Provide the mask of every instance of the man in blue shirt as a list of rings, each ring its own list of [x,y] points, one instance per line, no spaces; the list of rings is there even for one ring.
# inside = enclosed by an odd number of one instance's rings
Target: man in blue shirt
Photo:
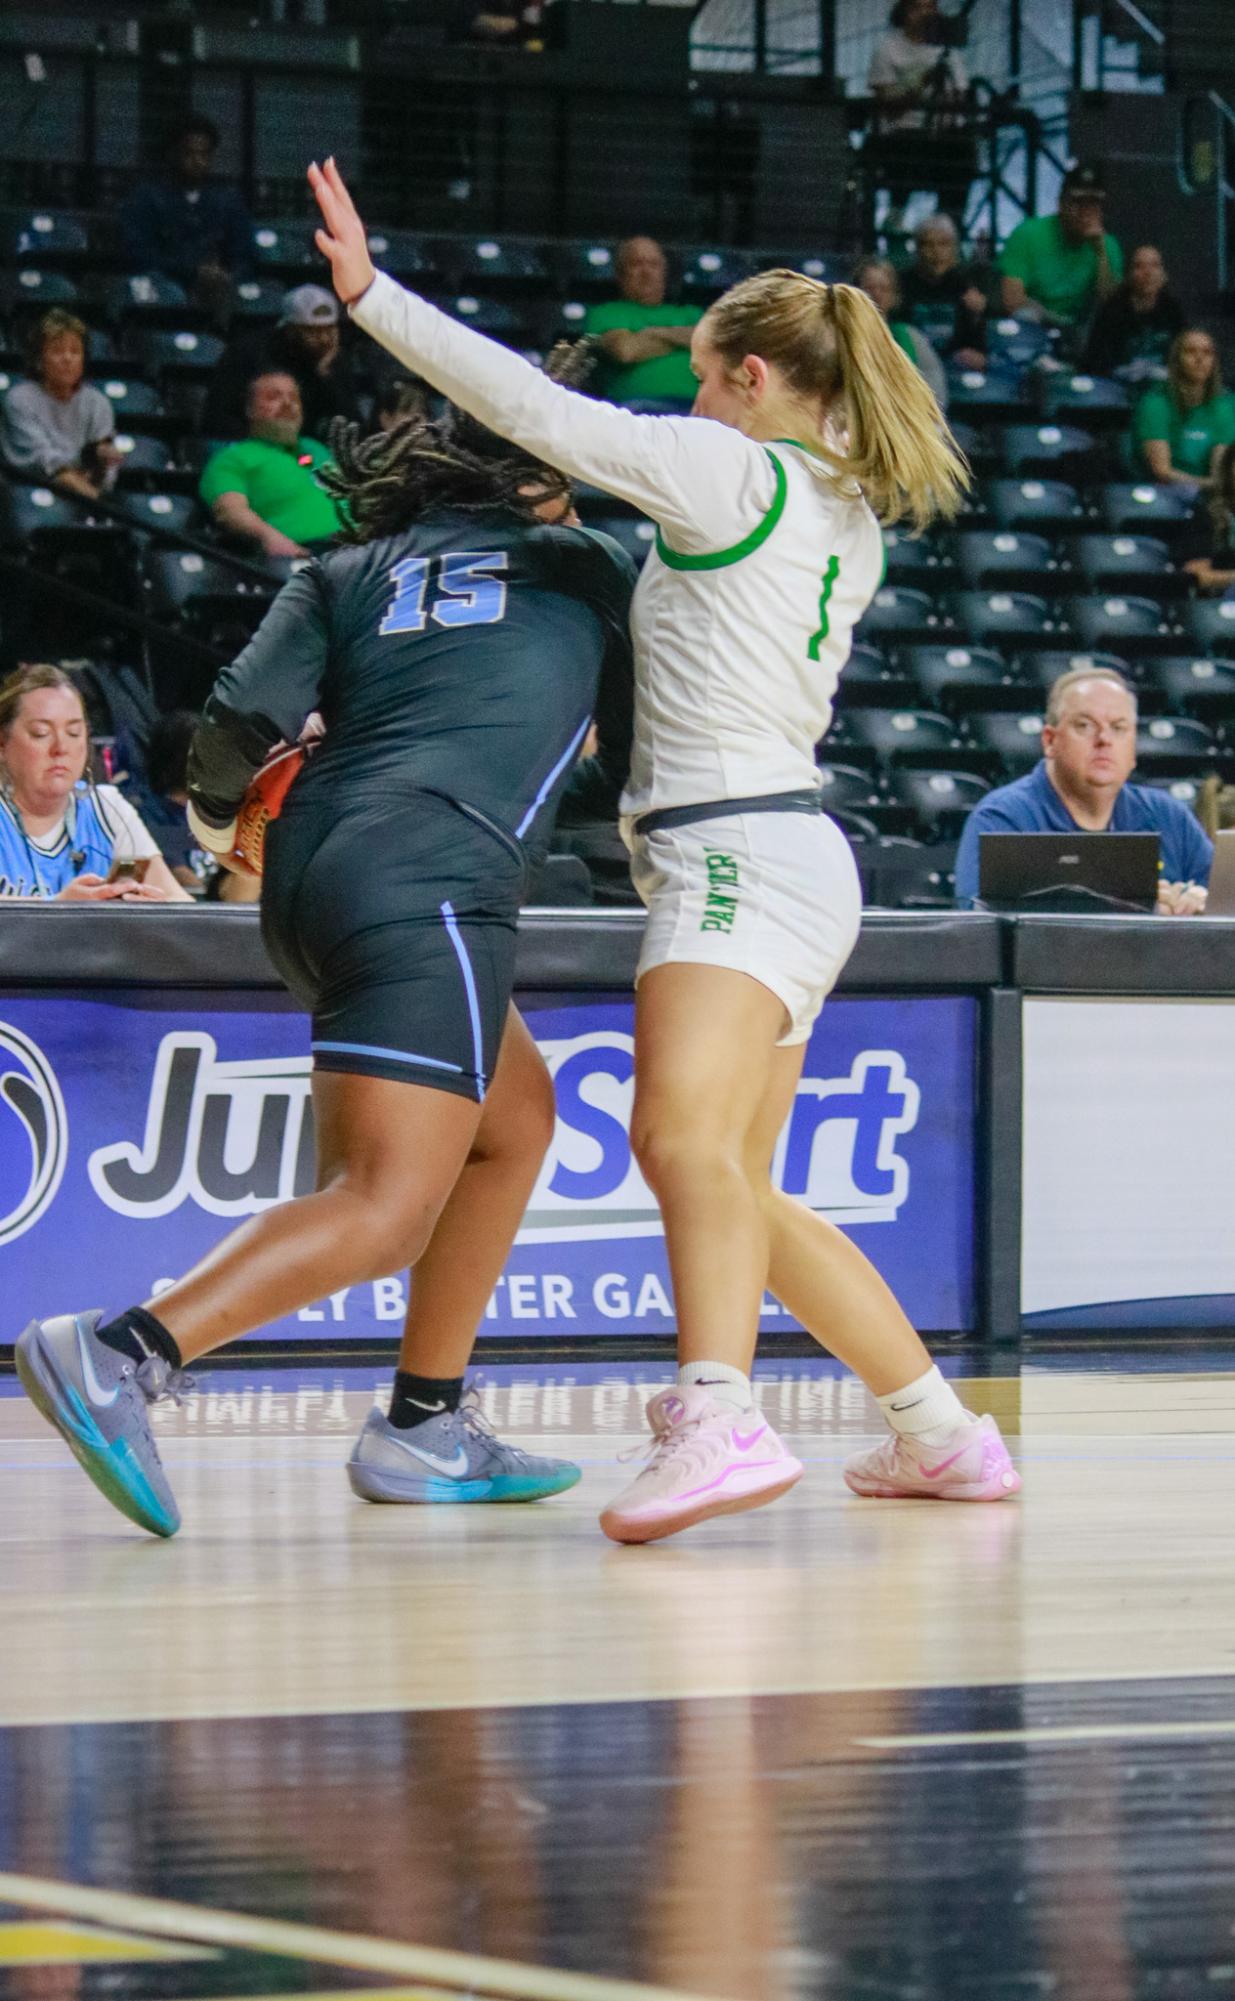
[[[254,258],[253,226],[239,193],[210,177],[220,135],[212,120],[195,113],[179,129],[167,151],[165,172],[136,186],[120,213],[120,234],[126,268],[133,274],[159,273],[180,283],[197,303],[222,320],[230,308],[233,284],[251,270]]]
[[[1157,907],[1162,914],[1187,915],[1204,910],[1213,846],[1192,812],[1165,792],[1128,783],[1136,758],[1137,707],[1134,692],[1115,670],[1079,668],[1060,677],[1050,691],[1042,737],[1044,758],[1028,776],[990,792],[966,820],[956,864],[956,899],[961,906],[970,906],[978,896],[980,835],[989,832],[1156,832],[1160,839],[1161,874]]]

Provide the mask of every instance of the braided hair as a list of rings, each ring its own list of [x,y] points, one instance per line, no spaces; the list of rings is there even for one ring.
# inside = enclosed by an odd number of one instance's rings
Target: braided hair
[[[439,419],[414,411],[386,431],[363,437],[359,425],[335,418],[327,436],[334,463],[318,471],[319,482],[342,507],[345,540],[363,544],[402,532],[423,516],[436,510],[481,511],[505,509],[526,520],[537,519],[536,509],[556,499],[568,507],[572,491],[569,478],[502,439],[462,411],[451,408]],[[567,386],[579,386],[595,361],[593,343],[561,341],[552,349],[543,370],[552,379]]]

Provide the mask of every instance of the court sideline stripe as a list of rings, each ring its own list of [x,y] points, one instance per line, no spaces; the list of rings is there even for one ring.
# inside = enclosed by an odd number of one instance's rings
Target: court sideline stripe
[[[410,1979],[426,1979],[470,1997],[480,1992],[510,2001],[705,2001],[705,1997],[620,1979],[552,1969],[277,1920],[260,1918],[136,1894],[0,1872],[0,1902],[26,1908],[79,1916],[122,1929],[206,1943]]]
[[[940,1748],[967,1748],[996,1745],[1064,1744],[1109,1741],[1151,1740],[1157,1738],[1215,1738],[1235,1735],[1235,1719],[1209,1721],[1173,1721],[1096,1725],[1029,1726],[1019,1729],[960,1732],[944,1732],[856,1737],[853,1741],[859,1748],[879,1750],[910,1750]]]

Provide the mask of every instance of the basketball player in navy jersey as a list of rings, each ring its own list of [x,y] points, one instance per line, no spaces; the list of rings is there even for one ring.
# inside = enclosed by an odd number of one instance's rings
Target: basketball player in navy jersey
[[[373,1501],[535,1500],[574,1485],[580,1471],[566,1462],[533,1458],[493,1437],[462,1386],[477,1327],[507,1257],[554,1128],[553,1086],[531,1036],[511,1003],[518,906],[594,714],[613,763],[614,807],[629,744],[632,677],[627,619],[635,569],[616,543],[565,522],[571,503],[566,478],[458,420],[432,424],[416,416],[376,439],[337,436],[333,489],[351,517],[353,544],[310,564],[283,589],[253,640],[215,684],[190,763],[191,814],[198,837],[222,857],[232,850],[237,810],[251,779],[278,742],[295,743],[310,713],[320,711],[327,730],[267,836],[261,925],[272,960],[311,1019],[317,1192],[250,1218],[165,1293],[112,1319],[86,1311],[30,1324],[16,1345],[20,1380],[105,1496],[153,1534],[173,1535],[181,1520],[152,1437],[147,1404],[178,1389],[183,1366],[245,1333],[341,1289],[413,1266],[411,1299],[390,1414],[371,1413],[347,1468],[355,1493]]]

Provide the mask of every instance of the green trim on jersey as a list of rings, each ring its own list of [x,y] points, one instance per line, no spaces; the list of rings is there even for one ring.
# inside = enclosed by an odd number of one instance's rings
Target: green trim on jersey
[[[819,603],[819,628],[810,640],[808,647],[808,656],[814,663],[819,661],[821,648],[831,632],[828,609],[840,567],[840,558],[834,554],[828,560],[822,579],[822,585]]]
[[[784,510],[787,496],[787,480],[784,468],[776,454],[768,450],[767,455],[773,466],[776,484],[774,496],[766,513],[757,526],[743,539],[729,548],[712,554],[688,555],[673,551],[665,542],[659,526],[656,533],[656,550],[662,561],[670,568],[685,571],[703,571],[716,569],[734,564],[758,550],[767,540],[777,525]]]

